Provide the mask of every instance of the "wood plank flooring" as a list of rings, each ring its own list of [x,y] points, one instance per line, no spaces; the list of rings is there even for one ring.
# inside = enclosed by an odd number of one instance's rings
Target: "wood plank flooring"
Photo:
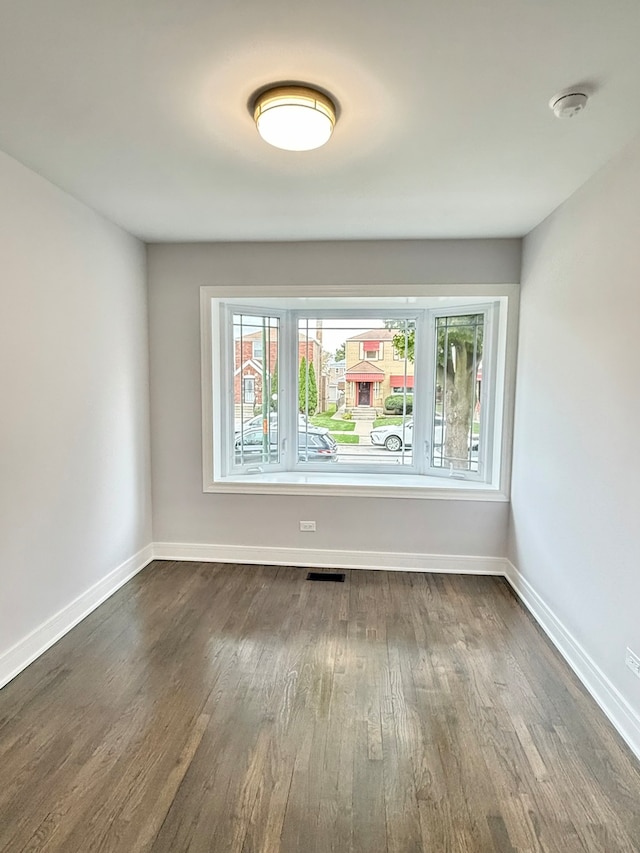
[[[640,769],[638,763],[501,579],[407,573],[347,571],[345,583],[307,583],[305,569],[155,561],[0,692],[0,850],[75,853],[278,853],[447,853],[537,851],[640,851]]]

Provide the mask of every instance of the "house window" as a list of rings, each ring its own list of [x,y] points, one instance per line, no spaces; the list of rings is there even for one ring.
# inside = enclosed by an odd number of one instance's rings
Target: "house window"
[[[263,356],[263,345],[262,341],[252,341],[252,357],[257,360],[261,360]]]
[[[377,360],[383,358],[382,342],[374,341],[365,341],[362,345],[362,359],[370,361]]]
[[[504,491],[504,462],[507,457],[502,432],[507,350],[508,295],[394,297],[326,297],[315,293],[305,298],[221,295],[217,288],[203,288],[205,358],[203,377],[205,489],[306,493],[320,487],[343,489],[347,483],[357,490],[388,489],[396,496],[408,489],[426,493],[441,490]],[[345,412],[337,413],[331,358],[334,351],[345,350]],[[235,377],[249,354],[245,342],[251,342],[250,356],[260,342],[264,359],[257,376],[244,376],[240,394]],[[357,429],[348,409],[354,408],[370,418],[368,425]],[[384,333],[390,361],[362,357],[382,353],[380,337]]]
[[[255,377],[251,376],[245,376],[243,379],[243,402],[252,406],[255,402]]]

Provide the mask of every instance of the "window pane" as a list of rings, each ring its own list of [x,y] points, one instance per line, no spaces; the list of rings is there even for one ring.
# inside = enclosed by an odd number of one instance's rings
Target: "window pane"
[[[299,461],[314,464],[325,461],[345,465],[412,466],[415,320],[401,318],[387,319],[381,315],[377,317],[356,318],[346,317],[299,319],[298,326],[297,394],[299,418]],[[339,374],[335,365],[343,365]]]
[[[436,347],[434,419],[431,431],[432,464],[436,467],[462,471],[477,471],[480,436],[480,420],[482,381],[482,355],[484,328],[484,314],[436,318]]]
[[[279,463],[280,447],[278,428],[278,381],[277,376],[279,319],[275,317],[234,314],[232,322],[233,330],[233,349],[234,428],[235,432],[233,465],[258,465]]]

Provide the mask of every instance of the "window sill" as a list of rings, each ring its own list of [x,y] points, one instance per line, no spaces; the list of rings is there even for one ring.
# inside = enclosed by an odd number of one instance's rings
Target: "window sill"
[[[207,493],[218,493],[341,496],[346,497],[367,497],[508,502],[509,497],[497,487],[479,482],[436,477],[396,474],[386,474],[382,477],[374,474],[333,473],[327,474],[316,472],[303,473],[293,472],[228,476],[205,484],[203,491]]]

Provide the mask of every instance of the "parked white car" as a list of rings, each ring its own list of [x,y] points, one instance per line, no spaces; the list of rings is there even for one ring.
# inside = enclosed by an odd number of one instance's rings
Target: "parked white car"
[[[388,450],[395,453],[404,447],[411,447],[413,435],[413,420],[409,419],[404,425],[381,426],[373,429],[370,433],[372,445],[377,446],[383,446]],[[436,415],[435,424],[435,446],[442,445],[443,435],[442,417]]]
[[[262,428],[263,416],[264,415],[260,414],[243,423],[243,430],[247,430],[253,428]],[[299,412],[298,419],[299,428],[304,430],[304,429],[309,422],[305,415]],[[278,412],[272,412],[269,416],[270,425],[272,428],[277,426],[278,420]]]

